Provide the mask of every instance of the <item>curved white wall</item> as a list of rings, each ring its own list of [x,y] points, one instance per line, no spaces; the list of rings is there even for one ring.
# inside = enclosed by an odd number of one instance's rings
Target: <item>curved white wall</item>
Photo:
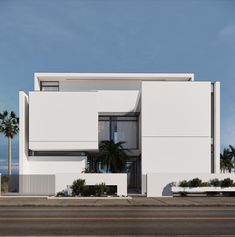
[[[116,113],[121,112],[119,113],[139,112],[140,110],[140,91],[136,90],[122,90],[124,91],[115,90],[109,91],[111,90],[104,91],[104,90],[98,92],[99,96],[99,100],[98,111],[102,113]]]

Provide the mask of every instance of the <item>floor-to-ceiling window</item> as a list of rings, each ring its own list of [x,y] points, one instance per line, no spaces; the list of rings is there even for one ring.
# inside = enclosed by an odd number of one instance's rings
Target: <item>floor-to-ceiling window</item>
[[[122,146],[126,149],[135,150],[133,149],[138,149],[138,116],[100,116],[99,119],[99,141],[106,140],[114,140],[114,142],[118,142],[123,141],[126,143]]]
[[[99,142],[106,140],[112,140],[116,142],[124,141],[123,148],[128,150],[128,157],[126,163],[126,171],[128,179],[128,189],[131,193],[134,189],[135,190],[139,191],[140,187],[141,168],[140,167],[140,154],[133,150],[139,150],[139,119],[138,114],[128,116],[107,116],[105,115],[99,116]],[[98,164],[99,170],[105,172],[105,170],[102,170],[101,164],[99,161]]]

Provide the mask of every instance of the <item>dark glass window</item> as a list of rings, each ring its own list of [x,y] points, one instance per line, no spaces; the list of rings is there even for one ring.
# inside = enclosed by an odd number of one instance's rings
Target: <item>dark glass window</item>
[[[59,91],[59,82],[57,81],[42,81],[40,84],[40,90],[43,91]]]
[[[124,148],[129,149],[138,149],[138,117],[136,116],[100,116],[99,119],[99,141],[106,140],[115,140],[113,141],[118,142],[122,141],[126,142],[123,146]]]
[[[85,152],[75,151],[35,151],[29,150],[29,156],[82,156],[86,155]]]

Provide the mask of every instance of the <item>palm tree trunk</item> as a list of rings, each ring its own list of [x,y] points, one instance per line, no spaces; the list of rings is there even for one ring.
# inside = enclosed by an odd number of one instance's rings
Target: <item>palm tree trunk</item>
[[[11,170],[12,156],[12,146],[11,139],[12,138],[8,137],[8,176],[11,176]]]

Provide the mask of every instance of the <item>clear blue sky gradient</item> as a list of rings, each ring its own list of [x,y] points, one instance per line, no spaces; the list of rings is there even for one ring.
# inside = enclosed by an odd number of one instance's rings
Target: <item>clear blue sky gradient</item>
[[[33,89],[33,72],[194,72],[196,80],[204,80],[221,81],[222,85],[221,110],[221,126],[222,130],[221,139],[222,147],[230,144],[235,145],[235,1],[221,0],[187,0],[181,1],[151,0],[34,0],[0,0],[0,110],[15,110],[18,114],[18,90],[28,91]],[[1,136],[0,143],[6,142]]]

